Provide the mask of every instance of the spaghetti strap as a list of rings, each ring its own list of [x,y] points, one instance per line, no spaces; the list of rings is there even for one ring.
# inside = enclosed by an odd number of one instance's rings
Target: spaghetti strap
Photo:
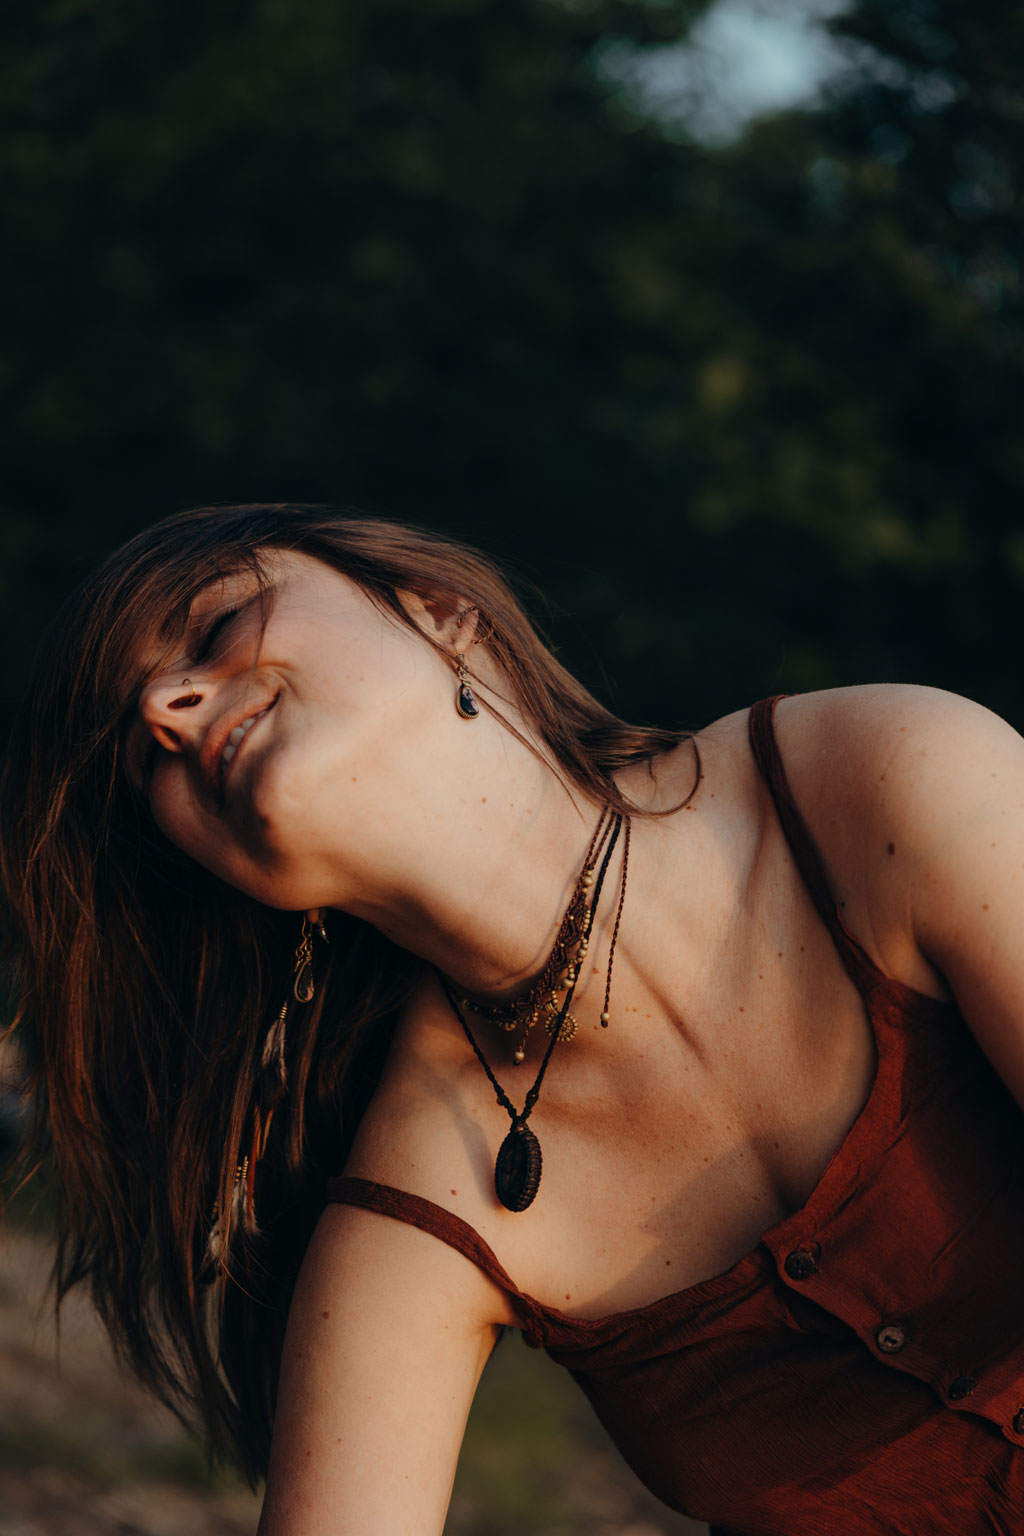
[[[393,1187],[361,1178],[340,1176],[329,1179],[327,1189],[327,1203],[347,1204],[373,1211],[416,1227],[455,1249],[481,1270],[502,1290],[512,1297],[528,1331],[541,1320],[544,1310],[539,1303],[518,1289],[483,1238],[465,1221],[429,1200]]]
[[[749,711],[748,730],[751,750],[760,773],[771,794],[782,830],[801,876],[819,914],[829,930],[845,968],[860,992],[867,993],[886,979],[884,974],[846,927],[831,889],[820,852],[795,803],[775,737],[774,718],[776,705],[785,694],[758,701]]]

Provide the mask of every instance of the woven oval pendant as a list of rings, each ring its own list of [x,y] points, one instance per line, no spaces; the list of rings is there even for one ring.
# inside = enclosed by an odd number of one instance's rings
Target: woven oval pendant
[[[533,1202],[540,1184],[542,1161],[540,1144],[533,1132],[526,1125],[514,1125],[500,1147],[495,1164],[495,1190],[499,1200],[509,1211],[522,1212]]]

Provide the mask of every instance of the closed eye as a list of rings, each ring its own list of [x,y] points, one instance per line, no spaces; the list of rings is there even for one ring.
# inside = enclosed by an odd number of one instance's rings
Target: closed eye
[[[227,609],[220,613],[206,629],[201,637],[193,658],[196,663],[204,662],[213,654],[218,641],[239,611],[238,606]]]

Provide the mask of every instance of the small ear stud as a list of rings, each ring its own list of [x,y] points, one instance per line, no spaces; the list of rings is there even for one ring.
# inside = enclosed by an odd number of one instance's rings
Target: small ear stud
[[[470,686],[464,653],[456,653],[458,680],[458,686],[455,701],[457,711],[461,718],[473,720],[479,717],[480,711],[480,706]]]

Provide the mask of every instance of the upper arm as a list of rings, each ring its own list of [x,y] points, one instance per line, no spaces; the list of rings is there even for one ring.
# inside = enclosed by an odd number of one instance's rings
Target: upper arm
[[[902,812],[907,850],[908,908],[919,949],[945,978],[973,1033],[1021,1105],[1024,1101],[1024,740],[1003,721],[980,707],[956,699],[928,714],[915,738]]]
[[[495,1340],[502,1300],[494,1285],[467,1260],[435,1238],[401,1222],[348,1206],[328,1206],[312,1239],[298,1281],[286,1333],[272,1451],[260,1536],[362,1536],[435,1536],[443,1527],[462,1435],[476,1384]]]
[[[855,909],[854,932],[866,928],[877,952],[901,957],[914,953],[945,981],[976,1038],[1022,1106],[1024,1097],[1024,741],[1006,722],[971,701],[933,689],[896,687],[845,690],[826,696],[804,761],[818,764],[808,777],[831,787],[818,811],[820,829],[837,854],[838,870]],[[917,985],[920,969],[905,978]]]

